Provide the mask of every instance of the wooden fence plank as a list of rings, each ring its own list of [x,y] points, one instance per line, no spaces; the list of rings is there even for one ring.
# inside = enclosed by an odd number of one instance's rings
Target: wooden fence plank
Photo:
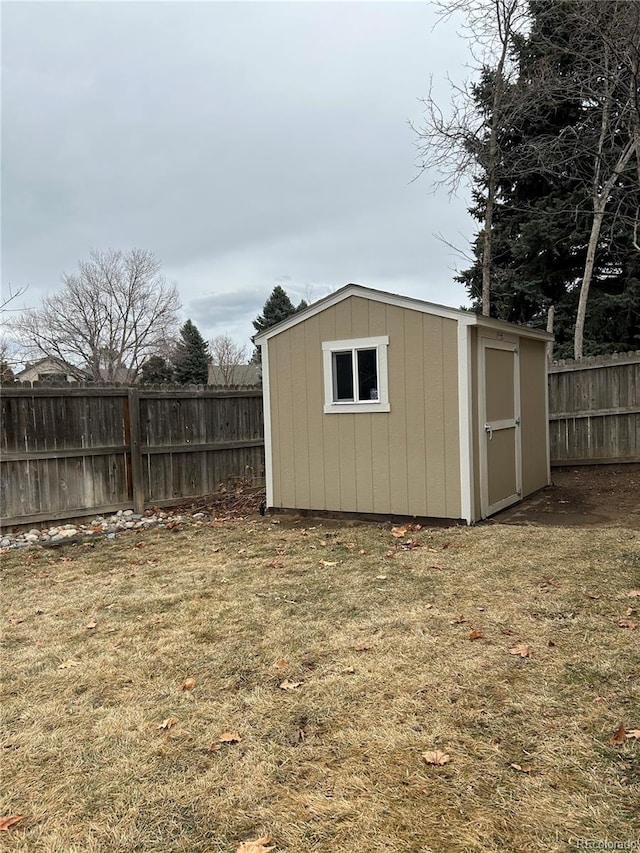
[[[628,462],[640,462],[640,352],[607,357],[601,357],[579,362],[561,362],[552,366],[549,373],[549,424],[552,465],[598,464]]]
[[[73,386],[16,386],[2,388],[0,435],[0,521],[5,526],[102,513],[133,506],[134,510],[178,499],[202,497],[230,478],[260,477],[264,470],[264,445],[262,429],[262,395],[260,390],[195,388],[181,389],[138,389]]]

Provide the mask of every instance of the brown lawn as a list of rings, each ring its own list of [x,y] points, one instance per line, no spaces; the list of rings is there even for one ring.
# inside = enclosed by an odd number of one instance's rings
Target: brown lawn
[[[628,594],[640,586],[640,536],[636,530],[611,527],[566,528],[504,525],[413,531],[396,540],[387,525],[285,527],[267,522],[231,521],[152,531],[58,549],[24,549],[3,555],[2,745],[2,815],[22,814],[22,820],[0,835],[0,842],[11,851],[134,851],[235,852],[242,842],[269,833],[277,853],[544,851],[575,850],[575,839],[637,841],[640,792],[640,740],[619,735],[640,729],[639,598]],[[423,754],[440,750],[450,758],[444,765],[428,764]],[[188,677],[197,680],[192,690],[180,689]],[[405,550],[408,537],[422,546]],[[529,657],[510,654],[519,645]]]

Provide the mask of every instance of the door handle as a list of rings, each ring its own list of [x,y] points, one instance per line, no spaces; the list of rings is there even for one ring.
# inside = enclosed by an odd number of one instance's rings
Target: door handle
[[[493,439],[492,438],[493,432],[492,426],[489,423],[485,423],[484,428],[488,435],[489,440]]]

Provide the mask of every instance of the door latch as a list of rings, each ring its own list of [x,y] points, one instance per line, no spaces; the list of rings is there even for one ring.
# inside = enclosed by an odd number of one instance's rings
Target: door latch
[[[492,426],[489,423],[485,423],[484,428],[488,435],[489,440],[493,439],[492,438],[493,432]]]

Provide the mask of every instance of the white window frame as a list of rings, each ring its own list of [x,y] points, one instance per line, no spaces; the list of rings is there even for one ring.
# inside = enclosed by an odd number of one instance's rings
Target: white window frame
[[[389,336],[371,337],[332,341],[326,341],[322,342],[325,399],[324,414],[341,413],[364,413],[389,412],[390,408],[388,388],[388,367],[387,350],[389,343]],[[357,351],[376,349],[378,386],[378,400],[335,401],[334,397],[333,354],[351,350],[352,354],[354,389],[354,394],[357,394]]]

